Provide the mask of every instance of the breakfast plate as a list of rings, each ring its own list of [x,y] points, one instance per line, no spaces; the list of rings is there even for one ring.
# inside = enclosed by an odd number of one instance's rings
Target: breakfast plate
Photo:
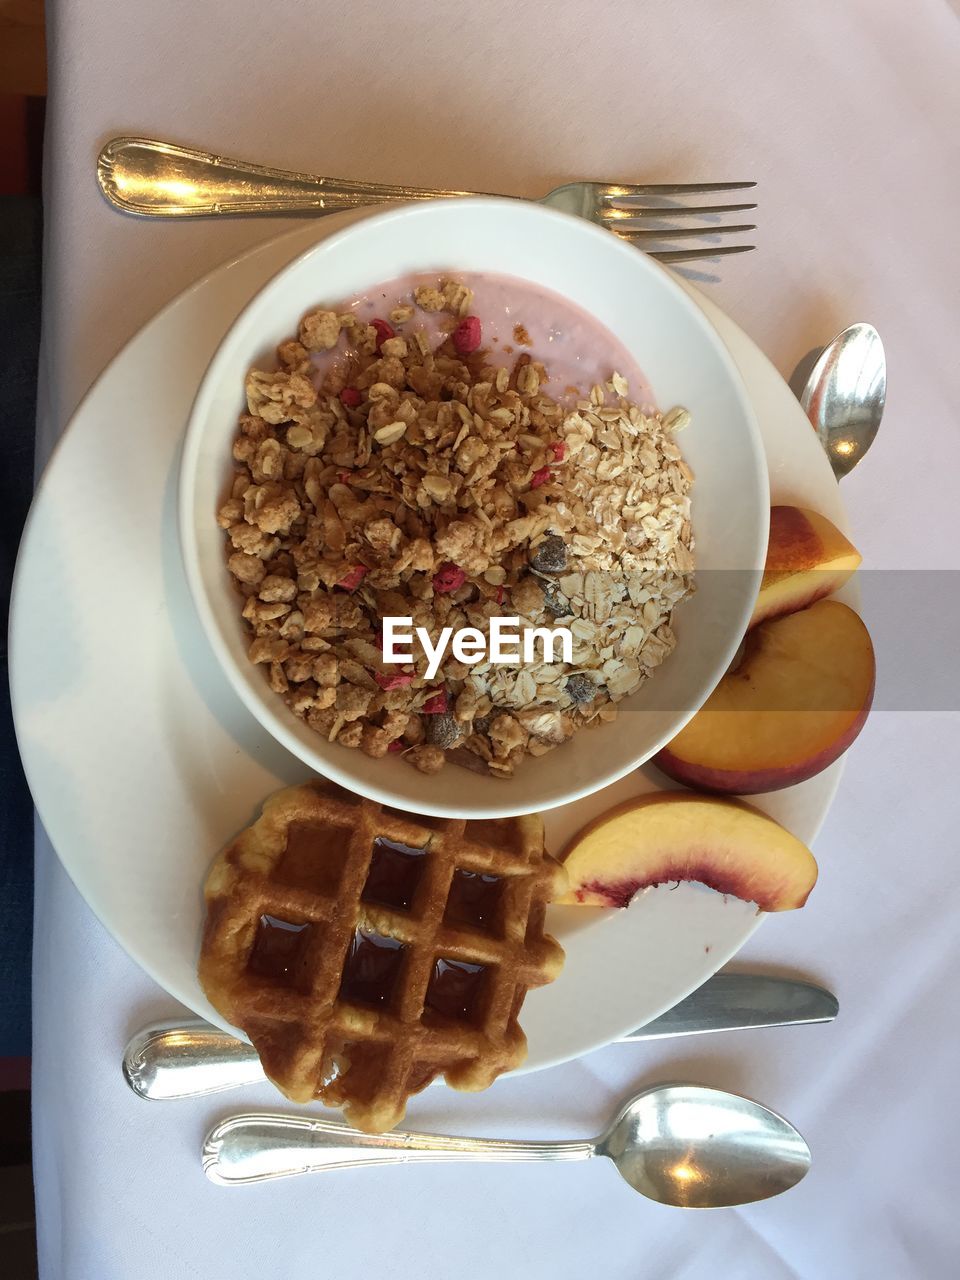
[[[176,517],[179,454],[191,403],[214,348],[251,296],[282,266],[358,213],[305,226],[218,268],[160,312],[113,361],[80,406],[40,482],[18,559],[11,618],[11,686],[21,757],[41,819],[65,867],[93,910],[137,962],[177,999],[211,1021],[224,1025],[201,993],[196,974],[204,873],[217,850],[253,817],[267,794],[309,777],[309,770],[270,736],[240,701],[218,665],[196,617],[182,567]],[[525,1071],[547,1067],[600,1046],[665,1011],[708,978],[737,951],[762,918],[753,905],[689,884],[647,891],[624,912],[552,907],[547,924],[568,953],[561,977],[528,997],[521,1020],[530,1045]],[[846,520],[829,464],[790,390],[758,349],[713,303],[695,294],[740,368],[762,434],[773,500],[816,508],[842,529]],[[840,761],[803,784],[759,797],[756,804],[809,844],[829,809],[843,765]],[[587,821],[626,798],[670,784],[650,766],[587,798],[545,813],[548,848],[556,850]]]

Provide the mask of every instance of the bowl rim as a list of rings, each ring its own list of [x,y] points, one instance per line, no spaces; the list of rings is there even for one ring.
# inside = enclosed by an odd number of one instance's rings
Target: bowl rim
[[[408,800],[395,791],[360,778],[348,767],[341,767],[336,756],[329,760],[297,738],[271,701],[277,698],[264,683],[262,691],[244,678],[222,635],[220,623],[206,586],[195,531],[195,495],[198,458],[220,367],[230,362],[237,333],[247,325],[250,311],[313,257],[337,252],[343,243],[361,236],[370,222],[399,224],[438,215],[455,216],[492,206],[559,225],[604,247],[602,252],[618,254],[633,269],[645,270],[675,300],[712,346],[735,393],[753,460],[759,526],[754,539],[755,563],[746,570],[753,577],[752,588],[736,628],[715,665],[716,679],[686,706],[671,728],[650,746],[617,767],[549,799],[537,798],[535,811],[543,812],[595,794],[644,764],[698,712],[733,659],[745,633],[763,571],[768,531],[769,483],[761,434],[743,378],[724,340],[694,298],[670,275],[663,265],[586,219],[518,198],[481,196],[421,201],[396,208],[377,206],[368,214],[316,242],[274,273],[243,305],[210,356],[193,399],[183,439],[177,475],[177,523],[181,560],[193,604],[206,638],[234,693],[267,733],[312,771],[376,802],[439,817],[510,817],[532,812],[530,799],[478,805],[445,802],[442,781],[429,802]],[[340,754],[348,765],[353,753],[341,748]]]

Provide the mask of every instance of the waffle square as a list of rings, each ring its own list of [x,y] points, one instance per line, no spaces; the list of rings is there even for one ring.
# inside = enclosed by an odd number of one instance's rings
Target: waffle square
[[[564,959],[560,946],[543,932],[546,904],[563,889],[564,870],[545,853],[540,815],[479,820],[420,817],[365,800],[325,780],[279,791],[265,802],[261,815],[216,857],[205,886],[207,912],[199,968],[200,981],[215,1009],[249,1036],[269,1077],[291,1100],[341,1106],[349,1122],[369,1132],[389,1129],[403,1119],[407,1098],[441,1074],[454,1089],[479,1090],[526,1058],[526,1041],[517,1019],[526,991],[556,978]]]

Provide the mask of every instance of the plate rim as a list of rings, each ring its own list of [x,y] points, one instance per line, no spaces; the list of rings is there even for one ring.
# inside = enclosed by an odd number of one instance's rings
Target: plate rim
[[[118,942],[137,965],[170,996],[192,1009],[191,1001],[175,991],[150,963],[143,961],[127,939],[123,941],[96,905],[97,895],[87,883],[82,864],[72,863],[68,852],[69,840],[54,841],[44,818],[45,808],[36,798],[44,785],[40,771],[21,748],[20,691],[17,679],[21,643],[27,642],[21,627],[23,583],[34,530],[43,513],[44,500],[58,459],[72,428],[96,399],[106,378],[127,355],[129,350],[151,327],[193,295],[252,256],[288,241],[301,241],[305,228],[299,227],[250,246],[220,262],[158,309],[119,349],[84,393],[54,444],[35,489],[34,496],[21,538],[11,586],[9,631],[10,685],[14,723],[24,768],[37,814],[63,867],[88,906],[112,938]],[[758,346],[718,305],[684,280],[677,280],[680,287],[692,293],[715,327],[717,317],[736,332],[782,383],[782,377]],[[713,956],[703,975],[658,1011],[670,1008],[698,987],[737,953],[766,917],[759,912],[733,946]],[[845,754],[831,767],[810,839],[815,840],[835,799],[846,758]],[[525,1074],[580,1057],[614,1041],[609,1040],[515,1070],[511,1075]],[[730,351],[725,333],[720,329],[720,338],[739,370],[735,353]],[[237,1029],[224,1021],[219,1024],[236,1035]],[[644,1016],[646,1021],[659,1016],[656,1010]],[[745,374],[740,376],[750,389]]]

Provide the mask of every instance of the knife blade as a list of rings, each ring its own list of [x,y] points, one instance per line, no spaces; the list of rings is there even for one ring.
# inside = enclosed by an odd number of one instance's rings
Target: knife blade
[[[833,1021],[840,1007],[837,998],[823,987],[804,981],[740,972],[718,972],[700,987],[665,1013],[622,1037],[622,1041],[649,1040],[720,1031],[803,1024]]]

